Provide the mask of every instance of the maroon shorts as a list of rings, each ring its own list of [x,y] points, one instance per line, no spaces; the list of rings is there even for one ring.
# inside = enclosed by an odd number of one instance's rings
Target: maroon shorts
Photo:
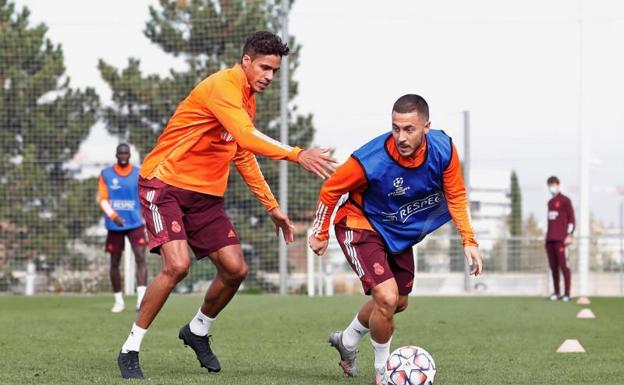
[[[141,226],[133,229],[119,231],[109,230],[106,238],[105,251],[112,254],[124,252],[125,237],[128,237],[132,248],[141,247],[146,247],[145,226]]]
[[[174,240],[186,240],[192,249],[198,260],[226,246],[240,243],[232,224],[224,209],[224,197],[213,196],[179,188],[169,185],[155,178],[148,180],[140,177],[138,188],[142,210],[142,214],[145,220],[148,234],[148,246],[152,252],[158,253],[161,245]]]
[[[392,254],[388,252],[381,236],[377,232],[360,229],[353,229],[346,226],[344,221],[335,225],[336,235],[341,248],[351,267],[361,280],[365,294],[370,295],[371,289],[377,285],[393,277],[397,281],[399,295],[408,295],[412,290],[414,275],[414,262],[411,248],[399,254]]]

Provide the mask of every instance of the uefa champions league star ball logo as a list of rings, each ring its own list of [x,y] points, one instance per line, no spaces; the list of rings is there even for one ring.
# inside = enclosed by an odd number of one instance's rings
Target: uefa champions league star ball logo
[[[120,186],[119,181],[117,178],[113,178],[112,181],[111,185],[111,189],[116,190],[121,188],[121,184]]]
[[[389,193],[388,194],[389,198],[391,196],[396,196],[405,195],[406,193],[410,188],[409,186],[407,187],[403,187],[403,185],[404,181],[402,177],[398,177],[393,180],[393,185],[395,189]]]

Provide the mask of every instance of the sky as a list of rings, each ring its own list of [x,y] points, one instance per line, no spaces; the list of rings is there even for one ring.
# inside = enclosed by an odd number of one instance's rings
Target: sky
[[[624,140],[624,111],[622,107],[624,83],[624,2],[617,0],[572,1],[568,0],[441,0],[435,1],[413,0],[297,0],[291,10],[289,29],[303,48],[295,77],[299,82],[299,94],[295,101],[300,111],[313,114],[317,131],[316,144],[336,148],[337,157],[342,160],[362,144],[390,128],[390,113],[393,102],[404,93],[419,93],[429,102],[432,128],[443,129],[452,136],[461,153],[464,149],[462,111],[470,111],[470,168],[474,170],[517,172],[523,194],[524,216],[533,212],[544,225],[548,196],[545,181],[553,173],[561,178],[563,190],[579,208],[580,128],[584,127],[591,137],[590,206],[593,216],[607,224],[618,222],[618,209],[622,197],[617,192],[618,186],[624,186],[624,152],[620,148]],[[68,73],[75,87],[94,86],[105,101],[110,98],[110,91],[102,81],[96,68],[98,59],[103,57],[114,66],[125,66],[128,57],[138,57],[145,72],[166,74],[171,67],[180,67],[180,61],[164,54],[142,34],[151,1],[19,0],[15,4],[30,8],[33,22],[45,22],[49,27],[49,38],[63,46]],[[95,151],[107,139],[103,129],[96,126],[87,144],[88,151]]]

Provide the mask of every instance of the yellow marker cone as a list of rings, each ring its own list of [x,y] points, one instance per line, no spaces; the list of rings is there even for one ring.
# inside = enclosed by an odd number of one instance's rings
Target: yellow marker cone
[[[578,313],[576,317],[580,319],[592,319],[596,318],[593,312],[588,308],[585,308],[578,312]]]
[[[585,353],[585,350],[578,340],[574,339],[567,339],[569,340],[565,340],[557,350],[558,353]]]
[[[579,297],[577,301],[577,304],[582,305],[589,305],[591,302],[588,297]]]

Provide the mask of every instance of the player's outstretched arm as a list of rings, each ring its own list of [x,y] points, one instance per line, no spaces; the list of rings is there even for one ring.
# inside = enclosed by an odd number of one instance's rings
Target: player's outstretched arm
[[[345,194],[365,187],[367,182],[365,174],[360,165],[354,158],[351,157],[342,165],[323,183],[319,195],[318,204],[312,226],[312,233],[308,240],[309,247],[318,255],[323,255],[327,249],[329,236],[329,228],[333,212],[340,198]]]
[[[323,179],[327,179],[335,172],[337,161],[330,154],[329,149],[325,148],[313,148],[311,149],[301,151],[298,155],[297,163],[304,169],[315,174]]]
[[[237,170],[251,191],[268,212],[279,205],[265,179],[255,156],[253,153],[247,150],[243,149],[239,146],[233,160]]]

